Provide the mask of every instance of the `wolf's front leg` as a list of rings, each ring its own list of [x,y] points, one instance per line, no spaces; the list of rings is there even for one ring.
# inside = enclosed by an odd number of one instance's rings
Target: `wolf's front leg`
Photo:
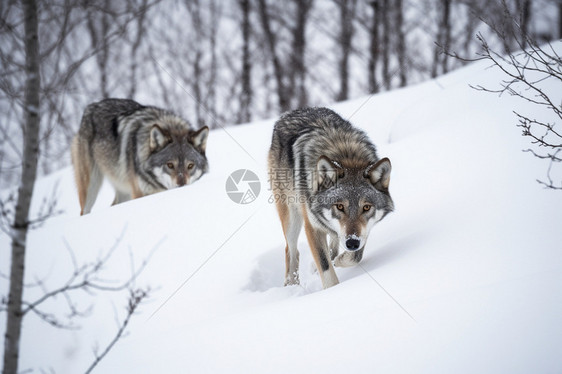
[[[333,235],[329,235],[330,242],[329,240],[330,256],[330,257],[333,262],[338,255],[339,251],[339,241],[338,237]]]
[[[292,252],[288,244],[285,249],[286,263],[286,268],[284,286],[295,285],[300,284],[299,275],[299,253],[295,250]]]
[[[297,207],[280,201],[276,203],[286,241],[285,254],[285,260],[286,268],[284,286],[299,284],[299,253],[297,247],[298,237],[302,227],[302,218]]]
[[[306,213],[304,213],[304,224],[305,230],[311,251],[319,273],[322,283],[324,289],[337,285],[339,281],[336,274],[329,256],[326,238],[326,234],[323,232],[314,228],[307,217]]]
[[[357,265],[361,260],[363,255],[364,247],[359,250],[351,252],[349,251],[345,251],[337,256],[334,261],[334,265],[338,267],[349,267]]]
[[[112,205],[115,205],[131,200],[131,196],[130,193],[117,190],[116,191],[116,192],[114,200]]]
[[[145,194],[141,189],[140,184],[137,177],[132,174],[131,173],[129,177],[130,179],[130,189],[131,191],[129,200],[130,199],[136,199],[145,196]]]

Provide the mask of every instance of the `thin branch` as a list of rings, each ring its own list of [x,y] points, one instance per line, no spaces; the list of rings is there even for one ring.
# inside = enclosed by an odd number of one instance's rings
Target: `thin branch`
[[[491,89],[480,85],[470,86],[477,90],[501,95],[507,93],[543,108],[553,114],[562,122],[562,105],[555,104],[552,97],[546,92],[542,83],[553,78],[562,83],[562,60],[551,44],[548,44],[549,50],[539,46],[527,33],[525,28],[518,22],[509,9],[506,2],[502,0],[504,19],[510,24],[501,28],[483,18],[480,19],[490,26],[504,44],[505,54],[501,54],[491,49],[481,32],[476,36],[481,45],[482,51],[478,54],[483,59],[491,60],[493,67],[497,67],[507,78],[501,81],[499,89]],[[522,135],[530,138],[531,144],[553,150],[553,153],[540,154],[530,149],[524,150],[538,158],[550,161],[546,173],[547,181],[536,180],[541,184],[550,189],[562,190],[562,181],[559,186],[555,184],[551,176],[553,165],[562,161],[558,155],[562,148],[562,132],[559,128],[560,122],[551,123],[537,119],[533,119],[515,110],[514,113],[520,122],[516,125],[523,129]],[[509,41],[514,41],[521,50],[520,52],[511,52]],[[531,72],[534,77],[529,77]],[[459,58],[455,53],[454,57]]]
[[[67,318],[71,320],[76,317],[85,317],[91,312],[91,306],[81,311],[70,297],[70,292],[78,290],[93,295],[98,291],[103,291],[116,292],[133,288],[137,278],[145,268],[153,254],[166,238],[164,237],[158,241],[147,256],[136,269],[135,266],[132,252],[129,248],[129,255],[131,263],[131,274],[128,279],[115,285],[107,285],[115,282],[106,279],[100,278],[99,275],[104,269],[106,265],[115,252],[123,238],[126,231],[126,226],[111,248],[94,262],[84,264],[79,266],[73,251],[67,241],[64,240],[65,247],[69,254],[74,268],[73,272],[65,283],[60,287],[50,291],[45,290],[43,296],[32,302],[25,302],[22,311],[23,316],[29,312],[33,312],[53,326],[57,327],[66,328],[73,327],[73,324],[65,324],[60,322],[52,315],[38,311],[38,307],[47,301],[60,295],[64,296],[69,312]]]
[[[527,152],[533,154],[533,156],[534,156],[541,159],[548,159],[554,162],[562,162],[562,158],[556,156],[561,151],[559,150],[553,154],[548,153],[550,154],[543,155],[536,153],[534,150],[530,149],[525,149],[527,150],[523,150],[523,152]]]
[[[106,347],[100,354],[94,353],[95,358],[92,364],[88,368],[85,372],[86,374],[90,373],[109,352],[113,347],[123,336],[132,316],[143,301],[143,300],[149,296],[150,289],[142,289],[130,289],[128,304],[126,308],[127,313],[125,318],[119,327],[116,334]]]
[[[80,329],[80,326],[72,324],[72,322],[65,324],[59,321],[53,314],[44,312],[36,308],[31,306],[24,302],[21,304],[28,306],[28,311],[32,311],[36,315],[42,320],[47,323],[54,327],[62,329],[71,330],[76,330]]]

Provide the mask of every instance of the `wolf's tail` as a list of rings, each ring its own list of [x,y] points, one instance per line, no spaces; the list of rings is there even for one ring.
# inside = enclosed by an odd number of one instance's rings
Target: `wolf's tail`
[[[88,141],[77,134],[73,140],[71,147],[71,156],[81,210],[81,216],[90,212],[95,201],[103,180],[103,176],[90,151]]]

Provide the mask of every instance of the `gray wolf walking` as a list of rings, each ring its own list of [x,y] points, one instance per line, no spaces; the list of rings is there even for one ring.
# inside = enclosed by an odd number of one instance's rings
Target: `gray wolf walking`
[[[304,108],[284,114],[275,124],[269,156],[270,182],[286,241],[285,256],[286,262],[285,285],[299,284],[299,253],[297,249],[297,242],[303,223],[310,248],[324,288],[339,284],[333,265],[343,267],[356,265],[362,258],[367,237],[373,225],[383,219],[394,207],[389,191],[391,164],[388,158],[378,159],[375,147],[364,132],[354,127],[329,108]],[[331,238],[328,248],[327,237]]]
[[[79,131],[73,140],[71,152],[82,215],[90,212],[100,188],[105,175],[116,190],[114,204],[173,188],[190,184],[200,178],[208,169],[208,163],[205,155],[208,132],[208,126],[196,130],[184,119],[168,111],[150,106],[145,106],[131,100],[123,99],[107,99],[91,104],[85,109]]]

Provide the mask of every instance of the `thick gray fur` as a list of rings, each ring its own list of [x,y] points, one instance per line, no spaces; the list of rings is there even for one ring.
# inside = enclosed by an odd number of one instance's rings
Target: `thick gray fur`
[[[154,107],[142,105],[132,100],[122,99],[107,99],[89,105],[84,112],[79,131],[73,142],[72,155],[81,206],[83,214],[89,213],[97,196],[103,177],[107,177],[116,190],[115,204],[131,199],[192,183],[208,171],[208,162],[205,154],[208,131],[207,127],[196,130],[185,120],[169,111]]]
[[[391,168],[389,159],[379,159],[374,145],[363,131],[353,126],[333,111],[326,108],[304,108],[284,114],[275,124],[269,156],[270,175],[273,192],[287,241],[286,253],[287,269],[285,284],[298,284],[298,254],[296,243],[304,219],[305,230],[321,277],[325,288],[337,284],[338,280],[333,271],[332,262],[337,266],[353,266],[362,259],[365,242],[372,226],[395,208],[388,189]],[[325,238],[330,237],[330,245]]]

